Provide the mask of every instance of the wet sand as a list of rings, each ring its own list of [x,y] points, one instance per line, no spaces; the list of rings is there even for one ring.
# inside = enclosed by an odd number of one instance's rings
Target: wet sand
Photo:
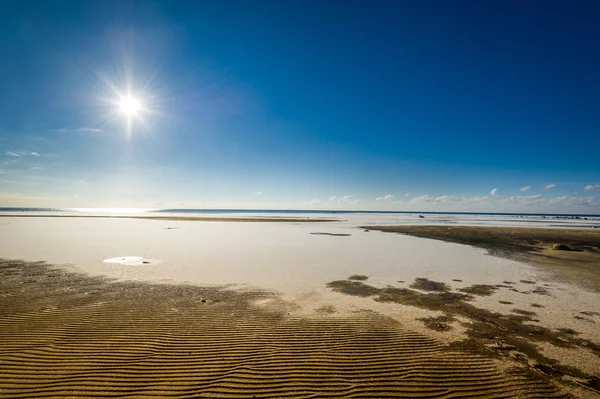
[[[449,285],[424,278],[417,278],[408,288],[389,286],[380,288],[370,284],[366,279],[351,276],[346,279],[331,282],[327,285],[334,291],[347,295],[360,297],[383,303],[394,303],[443,313],[443,315],[420,318],[426,328],[441,332],[447,332],[458,326],[465,328],[465,337],[452,343],[451,346],[490,357],[494,357],[519,363],[529,372],[543,374],[549,379],[559,384],[569,381],[589,388],[589,397],[600,395],[600,345],[593,340],[582,338],[579,332],[570,328],[553,329],[534,323],[539,321],[536,311],[513,308],[508,314],[490,310],[480,306],[474,301],[476,296],[490,296],[495,291],[501,288],[510,288],[512,283],[492,286],[478,284],[453,291]],[[580,361],[576,366],[546,355],[542,349],[543,345],[551,354],[558,348],[576,351],[580,350]],[[585,356],[584,351],[592,351],[591,356]],[[600,316],[600,313],[594,312],[593,316]],[[513,302],[503,302],[509,306]]]
[[[308,318],[290,315],[289,304],[270,292],[257,290],[233,291],[226,288],[114,281],[59,269],[38,262],[0,261],[0,396],[14,398],[48,397],[123,396],[231,397],[238,398],[281,397],[533,397],[544,398],[565,396],[541,374],[537,375],[521,367],[508,368],[468,347],[448,346],[423,334],[407,329],[399,322],[372,312],[362,312],[349,316],[340,316],[326,310]],[[360,278],[350,281],[364,285]],[[270,306],[258,306],[268,300]]]
[[[469,245],[486,249],[492,255],[498,256],[542,266],[545,270],[550,271],[563,280],[572,284],[577,284],[595,292],[600,292],[600,229],[533,228],[517,227],[445,226],[367,226],[372,230],[405,234],[412,236]],[[570,247],[571,251],[552,250],[553,244],[564,244]]]

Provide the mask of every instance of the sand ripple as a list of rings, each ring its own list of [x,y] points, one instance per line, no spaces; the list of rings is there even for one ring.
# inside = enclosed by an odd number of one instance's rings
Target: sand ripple
[[[51,269],[42,264],[0,261],[0,292],[11,295],[0,297],[0,397],[20,398],[43,397],[169,396],[186,397],[291,397],[298,398],[331,397],[376,397],[437,398],[480,397],[499,398],[523,396],[544,398],[561,396],[552,385],[523,374],[501,372],[491,360],[469,352],[450,348],[420,334],[409,331],[387,318],[369,313],[348,317],[328,315],[311,318],[290,316],[281,302],[271,310],[250,305],[273,294],[257,292],[233,292],[217,288],[112,282]]]

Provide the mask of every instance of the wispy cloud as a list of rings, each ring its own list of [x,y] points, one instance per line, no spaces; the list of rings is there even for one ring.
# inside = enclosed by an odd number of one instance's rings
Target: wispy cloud
[[[77,132],[90,133],[104,132],[103,131],[102,129],[86,127],[82,127],[77,129]]]
[[[31,170],[43,170],[46,168],[38,166],[34,166],[32,167],[28,168]]]
[[[411,196],[413,194],[409,192],[410,193],[405,193],[404,196],[407,197]]]
[[[71,133],[75,132],[80,133],[96,133],[103,132],[104,130],[96,128],[88,127],[81,127],[79,128],[62,128],[52,129],[49,131],[60,133]]]
[[[35,156],[38,157],[41,155],[39,153],[35,152],[31,152],[31,156]]]
[[[448,195],[444,195],[439,197],[438,197],[433,200],[435,202],[444,202],[457,200],[459,198],[452,196]]]
[[[314,199],[310,201],[309,204],[313,205],[317,205],[321,203],[322,201],[319,199]]]
[[[519,189],[521,190],[519,191],[524,192],[529,190],[533,187],[531,186],[526,186]]]
[[[349,204],[356,204],[360,202],[360,200],[355,198],[355,195],[347,195],[341,198],[341,202]]]
[[[490,193],[492,195],[497,195],[499,193],[499,189],[497,188],[495,188],[491,190]]]
[[[262,192],[260,191],[258,191],[253,194],[257,195],[262,195]]]
[[[536,205],[543,205],[543,199],[541,194],[535,194],[537,195],[525,196],[512,196],[508,198],[503,199],[503,203],[515,203],[521,205],[527,206]]]
[[[425,194],[411,199],[410,204],[425,204],[423,203],[437,204],[441,203],[448,204],[452,204],[471,203],[471,204],[484,202],[490,200],[490,196],[482,196],[466,197],[450,195],[443,195],[435,198]]]
[[[545,185],[544,188],[548,190],[551,189],[555,188],[558,185],[554,184],[547,184],[549,185]]]
[[[376,198],[376,201],[380,202],[383,201],[390,201],[394,199],[394,195],[390,194],[387,194],[387,195],[380,197]]]
[[[426,194],[414,197],[409,202],[413,209],[420,209],[424,210],[439,206],[441,210],[459,209],[464,210],[468,206],[472,206],[478,209],[493,211],[498,209],[513,210],[524,210],[531,207],[538,209],[548,208],[546,212],[573,212],[575,208],[584,211],[590,211],[596,213],[600,208],[600,198],[595,196],[579,197],[572,196],[570,197],[545,198],[542,194],[513,196],[507,197],[499,195],[497,190],[496,195],[492,195],[468,197],[451,195],[445,195],[433,197]],[[587,191],[600,191],[600,185],[595,185],[593,190]]]
[[[589,185],[585,187],[585,191],[600,191],[600,185]]]
[[[332,196],[329,198],[329,202],[333,203],[350,204],[352,205],[357,204],[361,201],[355,197],[354,193],[353,195],[348,195],[340,197],[336,196]]]
[[[433,198],[428,196],[428,194],[425,194],[411,199],[409,203],[412,204],[422,203],[431,202],[433,201]]]
[[[487,196],[476,196],[466,199],[468,201],[472,203],[477,203],[487,201],[491,198],[490,197],[486,195]]]
[[[547,201],[549,205],[559,205],[573,207],[571,206],[584,207],[596,207],[600,206],[600,200],[594,197],[573,197],[561,196]]]
[[[21,155],[17,153],[9,151],[7,151],[6,154],[7,155],[15,157],[20,157]]]

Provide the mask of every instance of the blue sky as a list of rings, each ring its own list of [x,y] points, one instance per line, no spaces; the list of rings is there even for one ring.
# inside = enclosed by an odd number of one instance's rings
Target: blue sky
[[[0,158],[0,206],[261,208],[350,209],[600,213],[600,12],[596,2],[514,1],[328,1],[164,1],[55,1],[7,1],[0,17]],[[143,105],[137,116],[129,118],[119,110],[120,97],[129,93]]]

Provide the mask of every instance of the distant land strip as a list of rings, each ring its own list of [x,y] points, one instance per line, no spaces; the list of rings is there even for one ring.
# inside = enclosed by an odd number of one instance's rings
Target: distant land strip
[[[337,222],[341,221],[340,219],[304,218],[275,217],[265,218],[224,217],[203,217],[181,216],[139,216],[117,215],[7,215],[0,215],[0,218],[94,218],[117,219],[144,219],[155,220],[178,221],[199,221],[222,222],[307,222],[311,223],[318,222]]]
[[[198,217],[190,216],[142,216],[120,215],[9,215],[3,214],[0,218],[76,218],[99,219],[140,219],[161,220],[202,222],[306,222],[310,223],[323,222],[340,222],[340,219],[331,219],[301,218],[280,218],[276,217],[262,218],[245,218],[235,217],[231,218],[225,217],[210,217],[202,216]]]

